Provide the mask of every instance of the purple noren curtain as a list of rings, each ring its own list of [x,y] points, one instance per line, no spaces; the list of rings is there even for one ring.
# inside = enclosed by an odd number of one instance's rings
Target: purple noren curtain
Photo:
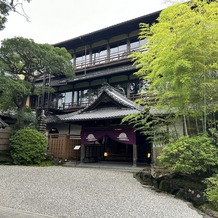
[[[134,130],[130,129],[112,129],[110,130],[101,131],[99,130],[85,130],[81,132],[82,145],[83,144],[93,144],[104,137],[105,136],[107,136],[116,141],[126,144],[136,144],[136,138]]]
[[[104,131],[100,131],[96,130],[97,131],[91,131],[93,130],[88,131],[84,130],[86,131],[82,131],[81,134],[81,138],[82,144],[93,144],[104,137],[105,136],[105,132]]]

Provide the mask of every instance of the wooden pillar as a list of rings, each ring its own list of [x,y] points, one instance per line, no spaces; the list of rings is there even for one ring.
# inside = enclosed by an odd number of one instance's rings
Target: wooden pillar
[[[153,165],[157,165],[157,145],[153,144],[152,143],[152,147],[151,152],[152,150],[151,162]]]
[[[133,144],[133,167],[136,167],[137,165],[137,145],[135,144]]]
[[[61,157],[62,155],[62,160],[67,160],[68,158],[67,149],[68,139],[67,141],[68,138],[67,137],[69,136],[65,135],[63,136],[62,145],[62,153]]]
[[[110,59],[110,47],[109,42],[108,40],[107,47],[107,61],[111,60]]]
[[[85,145],[83,144],[81,144],[81,152],[80,159],[80,163],[82,163],[85,157]]]
[[[131,87],[129,79],[129,74],[128,76],[127,89],[127,98],[130,98],[130,85]]]
[[[130,46],[131,42],[130,44],[129,34],[128,36],[127,43],[127,53],[129,54],[131,50]]]

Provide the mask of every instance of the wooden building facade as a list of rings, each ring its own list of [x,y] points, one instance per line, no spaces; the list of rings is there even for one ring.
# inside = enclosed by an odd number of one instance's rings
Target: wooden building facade
[[[141,89],[145,87],[145,82],[136,77],[134,74],[137,70],[129,58],[129,54],[134,51],[147,52],[140,47],[147,42],[138,38],[139,34],[139,23],[146,23],[151,24],[155,22],[158,17],[160,12],[156,12],[109,27],[62,42],[55,44],[54,46],[66,48],[72,54],[72,62],[75,68],[75,79],[70,79],[60,75],[57,77],[45,76],[44,81],[45,84],[55,89],[55,93],[47,93],[43,96],[32,96],[30,102],[32,108],[38,109],[42,108],[46,110],[47,114],[47,127],[48,135],[54,138],[63,135],[67,135],[69,140],[75,140],[71,144],[75,146],[80,144],[80,160],[84,162],[101,160],[132,161],[135,166],[139,161],[146,162],[150,162],[151,145],[145,137],[135,132],[133,128],[127,124],[123,125],[120,124],[123,117],[134,112],[140,112],[140,109],[135,106],[133,102],[135,99],[139,98]],[[87,141],[88,133],[92,135],[102,135],[95,141]],[[118,136],[111,137],[117,130],[121,129],[121,141]],[[67,159],[74,158],[69,155],[64,154],[63,157]],[[54,146],[54,139],[52,145],[50,142],[50,151]],[[133,135],[131,141],[127,141],[131,134]],[[37,82],[42,84],[42,79]],[[128,138],[122,138],[122,136],[128,136]]]

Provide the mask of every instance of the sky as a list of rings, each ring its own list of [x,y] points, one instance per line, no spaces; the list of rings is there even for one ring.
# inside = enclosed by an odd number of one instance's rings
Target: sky
[[[113,25],[151,13],[167,7],[166,0],[32,0],[30,3],[24,2],[24,10],[29,18],[29,22],[22,16],[16,13],[11,12],[8,18],[8,22],[6,24],[6,28],[0,32],[0,41],[6,38],[11,38],[17,36],[21,36],[27,38],[32,39],[37,43],[46,43],[53,44],[77,37]]]

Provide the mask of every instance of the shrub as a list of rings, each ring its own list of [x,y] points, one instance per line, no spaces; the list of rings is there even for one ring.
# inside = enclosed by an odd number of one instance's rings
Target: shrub
[[[205,196],[207,197],[208,201],[210,201],[212,203],[216,210],[218,210],[218,174],[216,174],[211,177],[204,180],[207,186],[206,190],[205,191]]]
[[[180,138],[176,141],[167,145],[163,149],[162,153],[159,157],[160,162],[166,167],[172,167],[173,170],[184,174],[193,174],[197,172],[208,172],[211,167],[218,165],[218,148],[212,144],[211,138],[206,135],[201,135],[197,136],[191,136],[193,137],[184,136]]]
[[[13,161],[14,164],[30,165],[31,164],[38,164],[44,159],[44,155],[47,149],[48,142],[47,141],[47,137],[41,133],[36,130],[31,129],[29,128],[24,128],[26,129],[21,129],[19,130],[10,138],[11,154]]]

